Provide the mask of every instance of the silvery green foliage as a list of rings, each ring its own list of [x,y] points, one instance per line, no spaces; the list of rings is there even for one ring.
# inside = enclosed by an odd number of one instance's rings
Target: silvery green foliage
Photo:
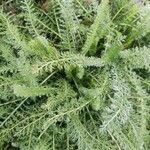
[[[72,0],[14,0],[0,2],[0,149],[43,150],[110,150],[148,150],[149,142],[149,128],[148,124],[149,114],[150,70],[150,8],[148,0],[142,3],[134,0]]]
[[[125,124],[130,118],[130,117],[132,114],[132,105],[130,101],[128,99],[130,98],[131,94],[131,90],[129,86],[123,78],[122,74],[115,69],[112,69],[111,74],[112,77],[110,77],[111,83],[111,89],[115,91],[114,92],[113,97],[110,97],[111,104],[109,105],[111,106],[106,107],[104,111],[103,117],[104,117],[103,125],[101,126],[101,130],[106,130],[107,132],[107,129],[113,132],[114,129],[112,128],[115,126],[121,126]]]

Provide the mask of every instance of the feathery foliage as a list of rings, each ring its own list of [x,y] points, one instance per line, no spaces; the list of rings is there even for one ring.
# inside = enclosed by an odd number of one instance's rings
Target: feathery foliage
[[[9,0],[4,0],[0,2],[0,150],[95,150],[148,150],[150,142],[149,130],[150,116],[149,118],[150,80],[150,2],[147,0],[115,0],[111,1],[107,0]]]

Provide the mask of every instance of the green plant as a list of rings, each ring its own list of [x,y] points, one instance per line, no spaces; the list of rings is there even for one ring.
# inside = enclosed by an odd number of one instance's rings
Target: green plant
[[[27,150],[31,149],[38,150],[73,150],[77,149],[82,150],[149,150],[149,118],[150,80],[150,5],[148,1],[141,2],[133,0],[74,0],[14,0],[4,1],[0,5],[0,149],[4,150],[15,149]]]

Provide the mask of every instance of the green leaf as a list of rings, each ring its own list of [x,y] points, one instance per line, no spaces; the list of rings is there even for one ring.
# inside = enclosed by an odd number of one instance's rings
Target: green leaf
[[[51,93],[52,89],[53,88],[44,87],[40,86],[42,87],[29,87],[18,85],[17,84],[13,86],[13,90],[15,95],[21,97],[32,97],[46,95]]]

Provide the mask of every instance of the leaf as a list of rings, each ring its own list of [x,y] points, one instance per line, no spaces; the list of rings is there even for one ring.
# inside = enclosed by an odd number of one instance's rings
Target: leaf
[[[51,93],[52,89],[53,88],[43,87],[29,87],[18,85],[17,84],[13,86],[13,90],[15,95],[21,97],[32,97],[46,95]]]

